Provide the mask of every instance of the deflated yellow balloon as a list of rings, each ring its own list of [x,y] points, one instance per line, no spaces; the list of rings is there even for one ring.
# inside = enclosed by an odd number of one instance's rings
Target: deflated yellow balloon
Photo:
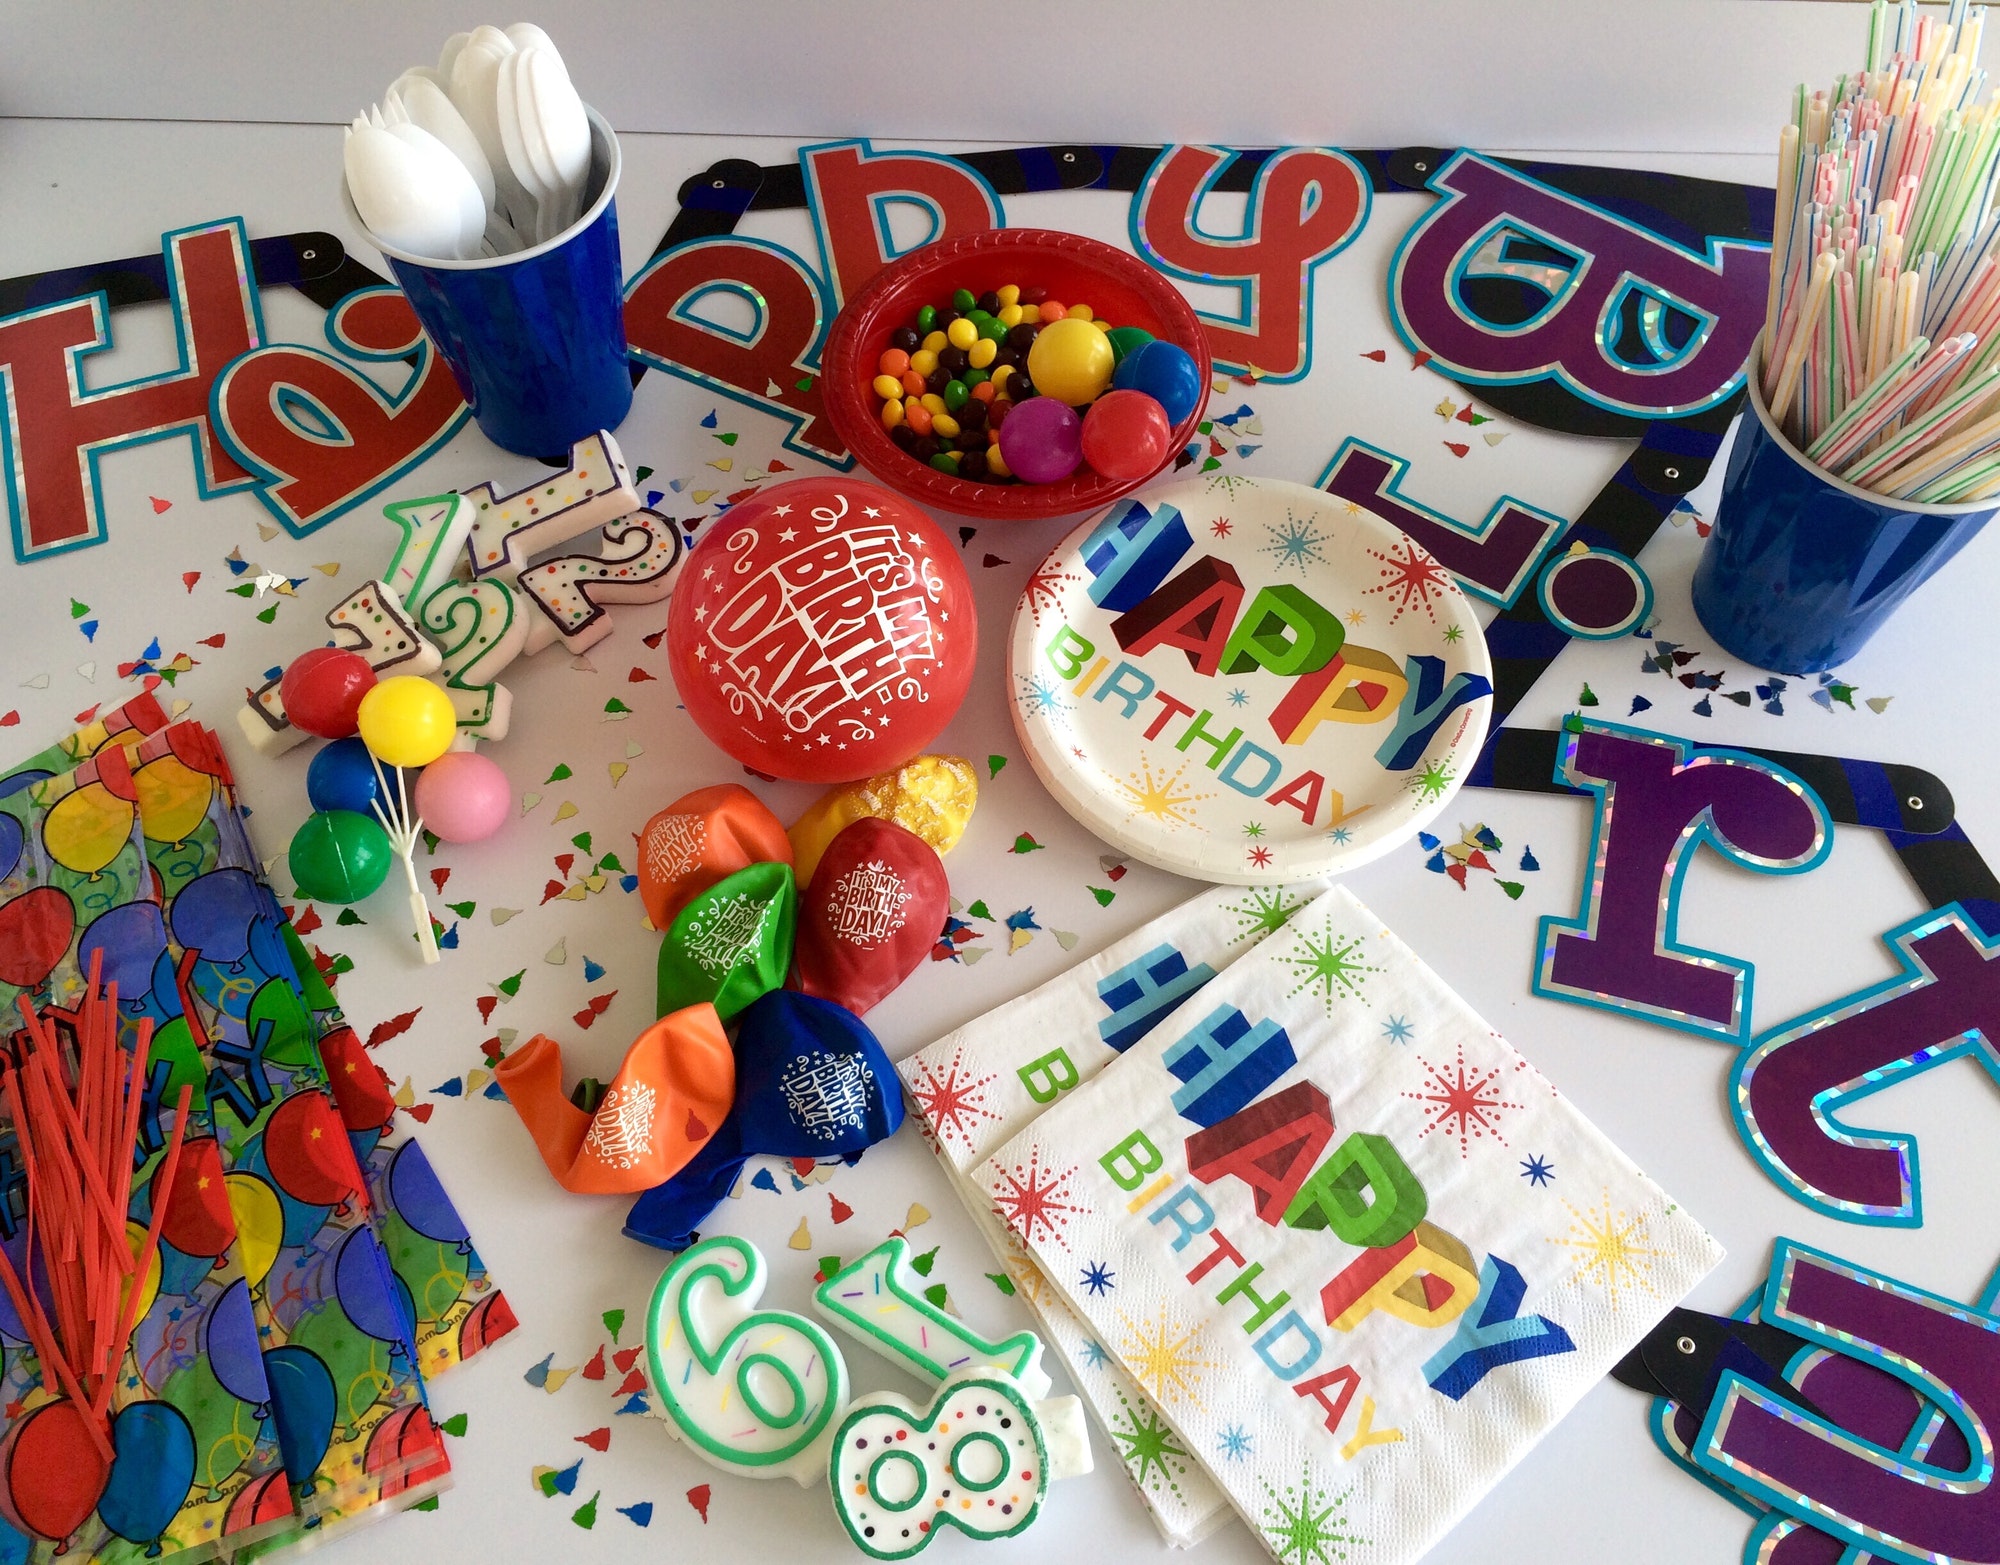
[[[225,1176],[226,1191],[237,1231],[239,1252],[249,1284],[255,1290],[271,1270],[282,1243],[284,1216],[280,1201],[273,1188],[257,1175],[239,1172]]]
[[[77,873],[96,874],[115,860],[131,838],[134,805],[115,796],[100,783],[89,783],[63,797],[51,808],[43,823],[43,839],[47,850],[57,863]]]
[[[162,1274],[162,1260],[157,1247],[144,1277],[126,1279],[121,1292],[121,1305],[127,1302],[135,1282],[139,1289],[139,1307],[130,1317],[136,1321],[147,1317],[159,1292]],[[147,1231],[145,1225],[127,1220],[127,1242],[135,1264],[143,1250]]]
[[[134,771],[133,784],[138,796],[142,829],[149,840],[162,843],[183,843],[205,819],[213,795],[214,779],[185,765],[176,756],[166,755]]]
[[[968,760],[953,756],[929,754],[916,757],[897,770],[832,788],[807,809],[789,829],[797,885],[807,887],[824,851],[843,828],[863,818],[884,819],[913,832],[943,856],[958,842],[976,806],[978,791],[976,771]]]

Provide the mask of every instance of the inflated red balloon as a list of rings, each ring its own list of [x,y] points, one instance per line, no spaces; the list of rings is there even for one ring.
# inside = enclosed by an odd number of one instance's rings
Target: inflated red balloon
[[[225,1181],[225,1173],[216,1139],[211,1136],[186,1140],[167,1199],[162,1234],[167,1242],[186,1255],[202,1257],[218,1257],[227,1249],[236,1232]],[[164,1165],[155,1174],[151,1188],[151,1200],[159,1201]]]
[[[707,737],[739,762],[766,775],[825,784],[855,780],[892,769],[925,749],[956,713],[972,676],[978,638],[971,584],[950,541],[919,509],[879,487],[845,478],[812,478],[769,487],[709,525],[690,553],[672,601],[668,629],[670,664],[683,704]]]
[[[859,1015],[868,1011],[923,963],[948,915],[950,890],[938,853],[920,837],[893,822],[868,817],[850,824],[832,839],[800,901],[795,948],[797,975],[793,988],[836,1003]]]
[[[27,891],[0,906],[0,981],[22,989],[39,986],[66,953],[75,927],[75,908],[68,893],[47,884]]]
[[[45,1404],[17,1421],[0,1448],[0,1507],[17,1530],[59,1543],[68,1538],[91,1514],[108,1483],[109,1467],[88,1429],[88,1414],[66,1398]]]
[[[346,738],[357,733],[359,703],[378,681],[375,671],[358,652],[322,646],[301,654],[288,665],[281,679],[280,696],[287,718],[304,732],[331,739]]]
[[[289,1097],[275,1110],[266,1125],[263,1138],[265,1161],[275,1183],[284,1193],[307,1205],[330,1206],[344,1202],[357,1192],[358,1169],[341,1120],[326,1097],[317,1091],[305,1091]]]

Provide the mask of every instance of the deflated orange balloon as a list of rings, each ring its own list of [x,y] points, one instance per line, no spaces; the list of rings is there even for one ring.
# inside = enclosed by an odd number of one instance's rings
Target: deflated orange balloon
[[[692,898],[724,879],[758,862],[792,863],[792,845],[781,822],[743,786],[731,783],[697,789],[668,805],[649,820],[639,840],[640,894],[654,928],[665,933],[679,912]]]

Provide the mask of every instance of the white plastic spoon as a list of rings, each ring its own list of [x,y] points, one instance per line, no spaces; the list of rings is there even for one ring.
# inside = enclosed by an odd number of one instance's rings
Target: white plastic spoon
[[[474,180],[488,214],[486,233],[500,252],[521,247],[519,239],[498,209],[496,177],[477,138],[444,91],[430,80],[406,72],[389,96],[401,104],[409,122],[422,128],[438,139],[464,165]]]
[[[399,250],[436,259],[460,259],[464,215],[456,193],[440,196],[437,182],[418,151],[396,135],[359,117],[350,129],[343,151],[344,171],[355,208],[369,232]]]
[[[470,259],[476,256],[487,225],[487,209],[472,175],[440,140],[413,123],[390,123],[387,131],[412,149],[419,159],[419,176],[438,201],[449,202],[459,219],[460,231],[455,253],[457,259]]]
[[[519,181],[508,165],[498,123],[497,82],[502,62],[514,53],[514,46],[504,33],[487,25],[474,30],[453,63],[448,85],[450,99],[477,138],[496,182],[497,201],[515,228],[525,236],[532,228],[532,214]]]
[[[524,85],[520,72],[521,57],[513,55],[502,61],[496,80],[496,117],[507,166],[530,204],[530,210],[516,226],[531,245],[542,242],[549,208],[556,193],[526,144]]]
[[[576,222],[590,159],[590,132],[587,116],[558,55],[536,46],[519,53],[517,71],[526,85],[532,128],[523,132],[536,146],[538,165],[549,170],[555,186],[546,239],[564,231]]]

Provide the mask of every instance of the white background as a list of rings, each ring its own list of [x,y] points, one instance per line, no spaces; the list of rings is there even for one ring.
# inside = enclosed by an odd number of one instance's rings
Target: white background
[[[393,1079],[407,1079],[435,1116],[418,1132],[519,1316],[522,1328],[433,1387],[438,1417],[464,1411],[468,1432],[451,1443],[458,1487],[431,1514],[402,1516],[330,1546],[332,1560],[851,1558],[822,1491],[724,1477],[696,1462],[650,1421],[613,1415],[615,1380],[536,1391],[528,1367],[581,1365],[606,1337],[599,1316],[626,1309],[629,1345],[663,1258],[617,1234],[624,1204],[557,1190],[505,1105],[427,1090],[481,1065],[475,1007],[490,984],[525,967],[520,996],[493,1023],[563,1041],[572,1073],[607,1075],[650,1015],[656,938],[617,888],[582,903],[537,903],[550,858],[584,828],[622,852],[648,815],[688,788],[742,774],[697,736],[642,637],[665,608],[619,610],[617,634],[573,668],[559,649],[515,665],[516,735],[492,751],[518,789],[545,796],[490,844],[444,852],[449,897],[478,899],[459,949],[421,970],[400,930],[400,898],[373,901],[364,928],[325,927],[314,942],[351,954],[346,1008],[365,1027],[421,1004],[415,1027],[379,1052]],[[1351,105],[1377,143],[1502,138],[1487,127],[1531,127],[1536,145],[1651,146],[1667,150],[1627,162],[1748,179],[1768,176],[1768,158],[1669,155],[1672,148],[1750,151],[1804,63],[1825,76],[1859,55],[1860,8],[1810,6],[1591,7],[1613,39],[1536,56],[1595,85],[1584,100],[1419,68],[1401,17],[1429,15],[1453,60],[1507,29],[1457,10],[1407,9],[1375,38],[1396,70],[1346,62],[1311,105],[1243,90],[1186,91],[1191,54],[1226,77],[1273,52],[1247,13],[1175,11],[1197,49],[1154,48],[1158,94],[1126,82],[1093,116],[1046,97],[960,89],[939,103],[915,35],[885,45],[878,32],[870,67],[842,62],[856,40],[815,33],[789,49],[767,29],[708,72],[672,42],[664,8],[646,51],[546,16],[587,95],[627,124],[673,123],[676,107],[795,135],[765,142],[628,134],[619,201],[628,273],[650,250],[675,209],[674,191],[723,152],[779,162],[811,134],[867,129],[879,139],[930,115],[930,124],[1056,140],[1065,133],[1235,134],[1234,127],[1314,121],[1327,102]],[[1575,912],[1590,812],[1585,803],[1470,791],[1445,813],[1452,828],[1485,822],[1504,840],[1507,876],[1526,886],[1517,904],[1483,876],[1464,891],[1425,869],[1413,844],[1349,884],[1435,968],[1702,1221],[1730,1251],[1692,1302],[1730,1309],[1762,1276],[1778,1234],[1798,1237],[1951,1296],[1968,1298],[2000,1259],[2000,1101],[1985,1074],[1960,1061],[1869,1099],[1861,1122],[1920,1135],[1926,1225],[1917,1232],[1850,1227],[1789,1201],[1753,1164],[1730,1129],[1725,1046],[1533,997],[1528,992],[1536,918]],[[0,732],[9,759],[132,690],[114,675],[157,634],[165,656],[187,649],[202,662],[178,687],[237,762],[253,835],[267,857],[304,815],[305,750],[268,764],[234,741],[233,709],[247,683],[316,639],[319,613],[381,565],[388,524],[363,508],[304,540],[258,535],[265,513],[246,495],[198,501],[184,442],[138,448],[104,462],[112,544],[26,568],[0,561]],[[986,625],[973,693],[939,747],[1008,760],[948,864],[955,895],[1001,915],[1032,904],[1043,931],[1018,955],[982,924],[987,955],[975,967],[931,963],[869,1018],[895,1057],[1039,982],[1194,888],[1135,865],[1100,909],[1085,884],[1104,885],[1103,846],[1062,816],[1035,783],[1005,718],[1001,631],[1026,575],[1069,522],[982,527],[965,551]],[[2000,857],[2000,786],[1993,780],[1991,606],[2000,535],[1972,545],[1845,671],[1858,709],[1827,712],[1793,686],[1782,719],[1719,701],[1706,721],[1690,711],[1697,694],[1639,668],[1643,643],[1572,646],[1515,717],[1548,726],[1589,682],[1599,715],[1622,720],[1634,694],[1656,703],[1639,721],[1713,742],[1738,742],[1914,763],[1949,783],[1972,840]],[[152,250],[176,226],[241,212],[254,236],[322,227],[346,234],[333,193],[339,133],[311,126],[0,121],[0,276]],[[1412,456],[1409,489],[1445,511],[1476,520],[1502,491],[1573,516],[1617,466],[1625,447],[1541,435],[1501,420],[1500,444],[1448,455],[1433,405],[1465,396],[1428,372],[1411,372],[1380,306],[1388,251],[1423,203],[1379,198],[1367,233],[1320,272],[1314,363],[1295,386],[1234,387],[1218,402],[1252,404],[1267,431],[1234,470],[1311,482],[1347,434]],[[7,103],[37,113],[272,113],[269,85],[217,75],[285,57],[306,116],[340,117],[463,17],[415,7],[279,49],[235,7],[180,11],[178,33],[121,10],[114,60],[97,59],[86,41],[112,37],[107,10],[13,7],[7,15],[43,42],[30,72],[12,46],[0,63]],[[1610,1542],[1629,1561],[1734,1561],[1747,1520],[1655,1453],[1643,1429],[1644,1399],[1608,1382],[1586,1400],[1431,1557],[1442,1562],[1597,1557]],[[1685,937],[1756,963],[1755,1023],[1760,1031],[1893,971],[1876,936],[1922,910],[1903,871],[1875,833],[1841,827],[1830,859],[1806,879],[1760,878],[1698,860],[1681,907]],[[754,1190],[727,1205],[716,1226],[765,1248],[773,1276],[767,1302],[804,1308],[815,1256],[854,1256],[903,1223],[913,1199],[933,1214],[912,1238],[973,1324],[994,1332],[1026,1324],[981,1275],[996,1269],[912,1130],[858,1166],[779,1196]],[[780,454],[780,426],[763,416],[656,372],[618,435],[631,462],[726,493],[737,482],[703,464],[732,455],[739,473]],[[1097,1559],[1154,1560],[1163,1551],[1100,1435],[1097,1473],[1056,1491],[1045,1520],[998,1561],[1087,1538]],[[1662,636],[1707,648],[1687,604],[1693,527],[1664,527],[1643,560],[1658,588]],[[408,495],[495,478],[511,488],[540,472],[467,432],[399,489]],[[1127,198],[1103,192],[1010,199],[1008,221],[1123,238]],[[164,369],[173,361],[165,310],[119,311],[116,349],[91,361],[92,385]],[[224,553],[308,580],[266,628],[227,594]],[[1124,42],[1087,37],[1081,12],[1026,31],[1125,77]],[[1659,104],[1718,72],[1759,102],[1730,114],[1665,113]],[[269,336],[320,342],[320,312],[279,290],[265,296]],[[1762,54],[1719,48],[1681,26],[1688,14],[1766,40]],[[534,1465],[584,1464],[575,1496],[545,1500],[529,1481]],[[811,254],[802,214],[761,215],[743,227]],[[1234,1562],[1263,1556],[1241,1527],[1216,1536],[1202,1558]],[[916,1389],[860,1352],[848,1355],[858,1383]],[[568,1019],[591,991],[620,997],[584,1034]],[[1640,90],[1676,56],[1702,62],[1671,90]],[[1551,32],[1570,7],[1500,13]],[[103,623],[86,645],[67,606],[76,597]],[[1728,670],[1726,689],[1759,677],[1708,654],[1689,667]],[[810,791],[761,790],[787,820]],[[656,1506],[645,1532],[614,1511],[644,1500]],[[614,1432],[599,1456],[573,1439],[607,1424]],[[706,1528],[683,1496],[713,1486]],[[613,695],[636,709],[630,721],[600,722]],[[588,1534],[569,1514],[601,1492]],[[1007,851],[1022,831],[1046,849],[1020,858]],[[714,407],[728,452],[697,424]],[[641,745],[614,790],[606,767]],[[586,991],[587,953],[610,970]],[[837,1228],[828,1192],[855,1209]]]

